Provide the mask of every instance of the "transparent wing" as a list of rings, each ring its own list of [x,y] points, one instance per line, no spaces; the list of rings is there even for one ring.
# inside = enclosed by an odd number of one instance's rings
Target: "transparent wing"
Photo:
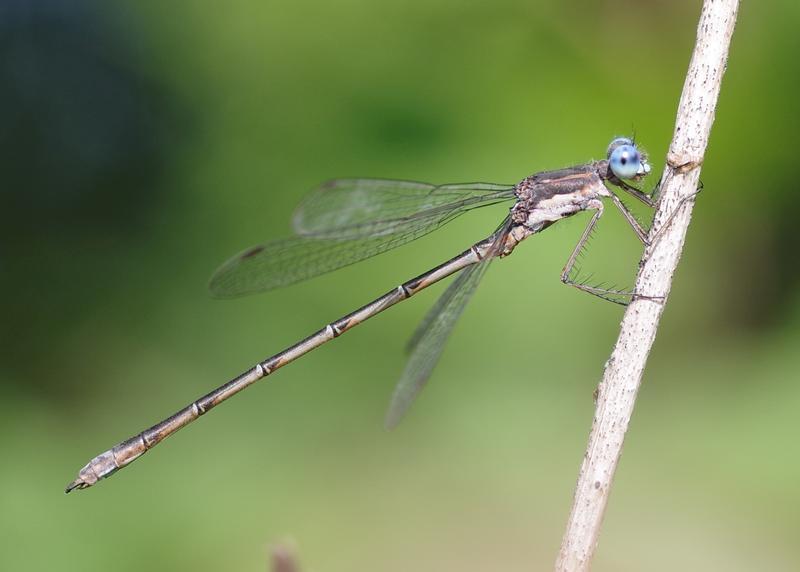
[[[417,227],[415,231],[374,238],[339,240],[298,237],[275,241],[251,248],[237,255],[225,263],[214,273],[209,284],[209,289],[214,297],[223,298],[235,297],[285,286],[335,270],[389,250],[429,232],[433,227]]]
[[[297,209],[293,218],[293,229],[298,235],[350,238],[396,233],[416,218],[456,210],[464,211],[514,198],[514,185],[483,183],[475,183],[436,185],[417,182],[380,179],[338,179],[326,183],[310,194]]]
[[[259,245],[238,254],[223,264],[212,276],[209,287],[213,296],[221,298],[235,297],[285,286],[335,270],[395,248],[431,232],[471,209],[512,198],[513,190],[506,189],[501,196],[494,196],[490,193],[464,196],[457,200],[451,200],[402,217],[388,218],[359,223]]]
[[[419,329],[415,335],[411,355],[403,373],[394,391],[385,421],[386,428],[392,428],[398,424],[427,382],[433,369],[438,361],[448,337],[489,265],[491,258],[487,259],[462,271],[441,297],[439,301],[426,316],[423,322],[424,329]]]
[[[391,428],[397,425],[427,382],[443,350],[446,340],[471,297],[493,258],[488,256],[482,261],[463,270],[426,315],[409,344],[411,355],[399,382],[394,391],[385,421],[386,428]]]

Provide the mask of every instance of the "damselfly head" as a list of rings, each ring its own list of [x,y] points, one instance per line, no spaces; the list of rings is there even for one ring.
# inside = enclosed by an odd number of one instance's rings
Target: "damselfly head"
[[[608,148],[607,155],[609,166],[614,175],[621,179],[637,179],[646,175],[650,172],[651,168],[644,153],[638,150],[633,140],[623,137],[613,139]]]

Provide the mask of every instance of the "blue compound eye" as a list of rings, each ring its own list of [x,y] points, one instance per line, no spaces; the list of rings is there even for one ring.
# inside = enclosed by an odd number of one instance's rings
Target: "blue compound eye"
[[[631,179],[648,173],[650,169],[647,163],[643,163],[640,153],[632,143],[628,140],[621,139],[613,141],[609,149],[609,154],[608,159],[611,170],[619,179]]]

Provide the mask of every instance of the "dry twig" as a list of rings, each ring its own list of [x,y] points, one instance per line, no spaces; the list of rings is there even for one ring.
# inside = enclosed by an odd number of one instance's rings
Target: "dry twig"
[[[300,572],[299,564],[298,566],[294,551],[285,544],[277,544],[272,546],[270,550],[271,568],[271,572]]]
[[[616,345],[606,365],[598,390],[595,415],[588,445],[580,471],[572,509],[555,567],[559,571],[585,571],[590,567],[609,493],[647,358],[655,338],[660,318],[670,290],[672,278],[681,254],[693,207],[692,195],[696,192],[700,170],[714,117],[722,77],[726,66],[728,50],[737,14],[738,0],[705,0],[698,27],[696,43],[680,101],[674,134],[662,178],[659,203],[656,211],[652,236],[658,232],[659,239],[645,249],[636,282],[636,292],[649,297],[634,299],[625,313]]]

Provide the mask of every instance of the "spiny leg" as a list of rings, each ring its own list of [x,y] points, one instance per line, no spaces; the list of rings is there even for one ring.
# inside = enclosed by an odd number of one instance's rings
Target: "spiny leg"
[[[646,246],[650,246],[655,243],[659,239],[666,228],[668,228],[673,219],[688,200],[694,199],[703,189],[703,184],[699,181],[696,191],[689,195],[682,197],[678,204],[672,211],[664,222],[652,237],[649,236],[649,230],[645,231],[643,227],[631,212],[615,194],[611,192],[613,202],[618,208],[639,237]],[[653,190],[649,195],[635,188],[620,180],[618,186],[650,207],[656,207],[656,202],[653,198],[658,196],[663,181],[659,181]]]
[[[580,290],[594,295],[600,298],[620,305],[627,306],[633,298],[639,298],[659,301],[664,297],[648,296],[639,294],[634,291],[622,290],[611,288],[603,288],[602,284],[598,286],[591,286],[584,282],[580,282],[572,278],[573,269],[579,257],[586,246],[597,223],[603,212],[603,205],[598,201],[597,205],[591,207],[597,209],[587,225],[561,273],[561,279],[563,283],[570,285]],[[647,233],[619,199],[612,194],[614,201],[643,243],[648,244],[646,237]]]
[[[626,306],[634,298],[640,298],[658,301],[664,299],[660,296],[645,296],[632,291],[627,291],[603,288],[599,286],[592,286],[577,281],[571,277],[575,265],[579,257],[586,246],[597,223],[603,212],[603,205],[598,201],[592,208],[597,210],[590,220],[569,258],[561,274],[562,282],[609,301]],[[701,182],[695,192],[683,198],[651,238],[649,233],[617,195],[611,193],[611,200],[624,217],[642,243],[649,247],[657,241],[676,215],[688,200],[694,199],[704,188]],[[621,181],[621,188],[647,205],[653,207],[657,205],[650,197],[658,192],[661,182],[655,188],[652,195],[648,195]]]
[[[618,186],[643,203],[652,208],[656,206],[656,202],[653,197],[657,197],[661,184],[661,182],[657,183],[653,191],[649,194],[645,193],[638,189],[628,184],[621,179],[613,182]]]
[[[687,201],[695,199],[699,193],[703,190],[703,186],[702,182],[699,182],[696,190],[692,193],[681,198],[677,206],[671,212],[652,237],[649,237],[645,244],[649,246],[655,244],[669,226],[674,218],[682,208]]]
[[[622,200],[613,193],[611,193],[611,199],[614,204],[622,214],[637,236],[643,244],[647,245],[649,244],[648,237],[648,231],[646,230],[622,201]]]
[[[621,305],[627,305],[634,294],[633,293],[614,289],[608,289],[597,286],[591,286],[585,283],[579,282],[571,277],[575,265],[581,253],[584,249],[599,219],[603,213],[603,204],[598,200],[592,207],[596,210],[586,227],[563,269],[561,275],[561,281],[565,284],[572,286],[580,290]]]

